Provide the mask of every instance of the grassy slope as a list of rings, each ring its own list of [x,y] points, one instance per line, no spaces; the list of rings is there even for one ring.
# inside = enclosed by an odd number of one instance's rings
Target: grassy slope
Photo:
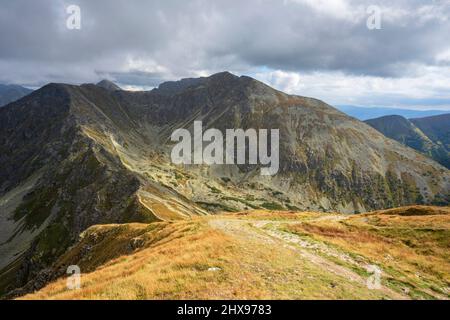
[[[258,211],[209,217],[201,217],[186,221],[138,224],[94,226],[85,232],[82,239],[57,262],[55,270],[64,270],[67,265],[78,264],[82,271],[82,289],[67,291],[65,278],[61,278],[39,291],[23,298],[28,299],[216,299],[224,298],[237,299],[356,299],[449,298],[450,268],[448,251],[450,243],[450,208],[414,207],[354,216],[347,216],[335,214],[295,213]],[[381,290],[369,290],[364,283],[368,275],[365,266],[376,263],[383,271]]]
[[[449,253],[450,241],[450,210],[446,209],[420,210],[420,206],[407,210],[401,210],[397,209],[355,216],[341,221],[311,222],[287,226],[287,230],[301,236],[331,245],[339,250],[349,254],[359,262],[349,266],[360,272],[365,272],[360,264],[375,264],[383,270],[386,285],[396,290],[401,290],[413,298],[449,298],[450,270],[450,257]]]

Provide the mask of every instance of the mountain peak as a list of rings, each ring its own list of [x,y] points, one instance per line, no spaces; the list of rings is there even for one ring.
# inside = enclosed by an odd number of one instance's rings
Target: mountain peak
[[[387,116],[383,116],[375,119],[369,119],[368,121],[379,119],[384,119],[401,120],[407,120],[404,116],[398,115],[385,115]]]
[[[229,83],[232,81],[236,81],[242,78],[235,75],[227,71],[217,73],[213,74],[207,77],[189,78],[184,78],[180,80],[176,81],[168,81],[160,84],[157,89],[156,89],[158,93],[165,95],[174,95],[179,93],[189,88],[194,87],[208,83]]]
[[[222,71],[224,72],[219,72],[212,75],[208,78],[214,79],[212,78],[230,79],[238,79],[239,77],[228,71]]]
[[[104,79],[96,84],[96,85],[109,91],[115,91],[122,90],[120,87],[113,82],[109,80]]]

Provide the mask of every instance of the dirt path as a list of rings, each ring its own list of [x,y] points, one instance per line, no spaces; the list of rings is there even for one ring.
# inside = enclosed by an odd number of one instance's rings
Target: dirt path
[[[219,218],[210,220],[210,225],[214,228],[222,231],[231,236],[247,242],[249,241],[276,247],[281,246],[294,251],[307,260],[323,270],[345,278],[361,285],[366,285],[368,280],[347,267],[336,263],[319,254],[319,252],[351,264],[357,264],[361,265],[345,253],[339,252],[323,243],[316,243],[310,242],[294,234],[286,232],[279,229],[283,225],[302,222],[296,221],[277,221],[259,220],[251,221],[252,220],[227,219]],[[379,290],[388,296],[394,299],[409,299],[408,296],[397,292],[385,286],[381,286]],[[328,216],[330,217],[321,217],[318,219],[342,219],[342,217]]]

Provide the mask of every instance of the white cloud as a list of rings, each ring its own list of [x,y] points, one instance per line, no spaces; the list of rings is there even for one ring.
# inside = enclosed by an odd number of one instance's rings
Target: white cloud
[[[289,4],[294,3],[307,5],[315,11],[319,13],[331,16],[336,18],[343,19],[356,22],[365,16],[365,6],[360,5],[356,6],[350,4],[350,1],[344,0],[284,0],[285,4]]]
[[[414,77],[388,78],[369,76],[360,76],[350,75],[340,72],[314,72],[308,73],[288,72],[280,70],[256,73],[256,78],[282,91],[293,94],[318,98],[330,104],[336,105],[355,104],[353,105],[404,107],[423,109],[437,109],[450,110],[450,67],[445,68],[427,67],[421,65],[419,75]],[[427,106],[427,100],[433,100],[432,104]],[[435,100],[442,100],[438,105]]]

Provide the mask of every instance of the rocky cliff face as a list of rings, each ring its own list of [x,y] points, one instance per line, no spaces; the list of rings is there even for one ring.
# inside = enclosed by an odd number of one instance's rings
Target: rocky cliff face
[[[81,231],[94,224],[180,219],[220,211],[230,211],[254,208],[285,209],[337,210],[348,213],[418,203],[432,203],[445,204],[449,202],[450,176],[448,169],[384,136],[367,125],[347,116],[318,100],[284,94],[248,77],[238,77],[228,73],[220,73],[207,78],[192,79],[165,84],[149,92],[129,92],[92,85],[75,86],[50,84],[27,97],[0,110],[0,254],[0,287],[3,291],[22,286],[33,278],[37,287],[46,281],[45,271],[76,239]],[[280,129],[280,172],[274,176],[260,176],[258,165],[173,165],[170,160],[170,134],[177,128],[191,128],[194,120],[201,120],[205,128],[230,129],[235,128]]]

